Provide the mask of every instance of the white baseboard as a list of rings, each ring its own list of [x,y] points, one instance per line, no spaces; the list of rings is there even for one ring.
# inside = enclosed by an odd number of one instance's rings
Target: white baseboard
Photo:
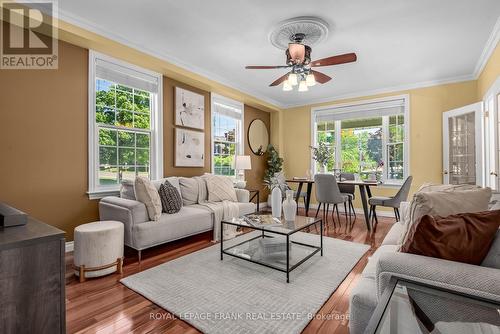
[[[395,218],[394,213],[393,211],[380,210],[376,210],[376,212],[377,216]],[[318,204],[314,203],[310,203],[309,211],[313,210],[317,210]],[[356,214],[364,215],[364,212],[362,208],[354,208]],[[339,213],[344,211],[343,210],[343,206],[339,204]],[[303,208],[306,206],[302,203],[299,203],[298,206],[299,208]],[[331,205],[330,209],[329,207],[329,212],[333,211],[333,205]]]
[[[65,251],[66,253],[71,252],[74,250],[74,241],[69,241],[65,243]]]

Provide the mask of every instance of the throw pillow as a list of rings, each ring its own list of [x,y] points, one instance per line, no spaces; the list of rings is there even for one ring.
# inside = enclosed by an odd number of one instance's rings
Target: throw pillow
[[[475,189],[481,188],[482,187],[476,185],[462,184],[455,185],[449,184],[439,184],[429,183],[425,183],[416,191],[419,192],[426,192],[447,191],[459,191]]]
[[[157,180],[153,180],[152,182],[156,189],[159,191],[160,185],[164,183],[165,181],[169,181],[169,183],[173,186],[180,192],[179,177],[176,177],[175,176],[171,177],[164,178]]]
[[[499,227],[500,223],[500,210],[495,211],[488,211],[473,213],[462,213],[445,217],[426,215],[422,217],[420,221],[412,226],[408,234],[408,238],[402,246],[401,252],[433,257],[453,261],[467,263],[476,265],[480,265],[487,254]]]
[[[159,188],[159,195],[161,200],[163,213],[164,212],[171,214],[179,212],[182,206],[182,199],[179,192],[169,181],[165,181],[165,183],[161,184]]]
[[[197,179],[185,177],[180,177],[179,180],[180,187],[183,201],[183,205],[186,206],[196,204],[198,203],[199,193],[199,187]]]
[[[155,221],[159,220],[162,211],[162,207],[160,198],[158,192],[153,184],[149,179],[145,177],[137,176],[134,183],[135,194],[136,200],[144,203],[147,209],[148,213],[150,219]]]
[[[408,232],[412,225],[420,221],[421,217],[425,215],[438,216],[445,217],[453,214],[479,212],[488,210],[488,206],[491,196],[491,188],[476,188],[471,189],[447,191],[420,191],[415,193],[411,202],[409,212],[410,216],[409,223],[405,225],[407,229],[402,234],[398,244],[403,245],[407,239]]]
[[[232,179],[228,177],[224,176],[213,175],[213,176],[206,177],[206,181],[208,193],[208,201],[213,202],[220,202],[225,200],[235,202],[237,202],[236,192],[234,188]]]

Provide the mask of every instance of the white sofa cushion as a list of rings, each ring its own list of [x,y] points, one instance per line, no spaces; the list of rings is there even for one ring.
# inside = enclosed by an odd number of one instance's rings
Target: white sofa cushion
[[[163,213],[157,222],[150,221],[135,225],[134,230],[135,247],[138,249],[147,248],[159,244],[207,231],[211,230],[213,227],[212,213],[205,208],[198,205],[183,206],[179,212],[172,214]]]
[[[181,177],[180,176],[179,181],[183,203],[184,206],[190,206],[188,205],[198,204],[199,192],[198,182],[195,178]]]
[[[166,180],[167,181],[172,185],[180,192],[179,178],[174,176],[170,177],[164,178],[161,179],[152,181],[153,184],[158,191],[159,189],[161,184],[164,184]]]
[[[232,179],[226,176],[222,176],[216,175],[209,176],[205,176],[208,193],[208,201],[213,202],[220,202],[225,200],[234,202],[238,201]]]
[[[121,184],[120,193],[120,197],[125,199],[136,200],[134,188],[134,181],[130,180],[122,180]],[[168,180],[170,184],[171,184],[180,192],[181,190],[179,184],[179,178],[174,176],[172,177],[163,178],[161,179],[152,181],[153,184],[158,191],[160,186],[163,183]]]
[[[135,180],[134,186],[135,196],[139,202],[144,203],[147,209],[150,220],[156,221],[160,218],[162,210],[161,200],[159,196],[158,191],[153,184],[148,178],[144,177],[138,176]]]

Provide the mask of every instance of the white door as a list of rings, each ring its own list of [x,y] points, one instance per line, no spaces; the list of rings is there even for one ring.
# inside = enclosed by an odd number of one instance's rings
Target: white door
[[[485,139],[484,143],[485,185],[496,191],[500,190],[499,178],[500,160],[499,134],[500,116],[499,112],[500,100],[500,76],[490,88],[483,98],[484,106],[484,132]]]
[[[443,113],[443,184],[472,184],[483,185],[483,151],[482,147],[483,139],[483,103],[479,102]]]
[[[490,96],[484,100],[484,147],[485,183],[484,185],[496,190],[498,189],[498,170],[497,147],[497,131],[498,133],[497,120],[498,116],[495,111],[496,109],[495,96]]]

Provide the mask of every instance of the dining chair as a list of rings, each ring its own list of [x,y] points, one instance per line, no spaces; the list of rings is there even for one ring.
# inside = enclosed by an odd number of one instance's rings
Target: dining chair
[[[349,196],[341,193],[338,185],[335,176],[331,174],[316,174],[314,177],[316,198],[319,204],[316,213],[317,218],[321,205],[323,205],[323,215],[325,218],[327,224],[328,217],[329,205],[333,204],[332,219],[335,228],[336,226],[334,217],[335,209],[337,213],[337,219],[340,227],[341,227],[340,216],[338,208],[338,204],[344,204],[345,215],[346,219],[346,224],[351,224],[348,220],[347,209],[347,203],[349,199]],[[351,207],[349,207],[349,220],[350,218]]]
[[[376,213],[376,207],[378,206],[389,207],[393,208],[395,213],[396,221],[400,221],[400,216],[399,211],[400,203],[407,200],[413,178],[410,175],[405,181],[398,191],[395,196],[391,197],[374,196],[369,199],[370,210],[369,214],[370,220],[373,226],[373,221],[374,219],[377,225],[378,221]]]
[[[353,184],[344,184],[340,183],[339,186],[340,192],[349,196],[348,204],[352,210],[354,217],[353,224],[356,220],[356,213],[353,204],[354,199],[355,201],[355,185]],[[354,181],[356,176],[352,173],[341,173],[340,176],[340,180],[345,180]]]

